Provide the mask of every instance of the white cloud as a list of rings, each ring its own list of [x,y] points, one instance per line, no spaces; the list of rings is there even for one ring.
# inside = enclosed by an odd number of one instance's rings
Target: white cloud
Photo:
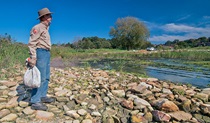
[[[203,36],[208,37],[210,37],[210,28],[209,26],[203,27],[197,27],[181,24],[177,25],[179,24],[169,23],[171,24],[166,24],[160,27],[162,28],[159,29],[162,29],[163,33],[164,34],[151,36],[149,40],[152,41],[157,41],[161,42],[170,40],[171,41],[176,40],[174,39],[183,40],[195,38],[198,38]]]
[[[171,24],[167,24],[163,26],[162,25],[162,29],[165,31],[168,31],[174,33],[191,33],[195,32],[200,33],[205,33],[210,32],[209,28],[195,27],[181,24],[179,25],[173,24],[175,23],[169,23]]]
[[[161,25],[147,21],[143,21],[145,20],[141,21],[145,24],[148,29],[152,30],[153,29],[157,29],[161,27]]]
[[[204,19],[210,19],[210,16],[203,16]]]
[[[178,19],[177,21],[179,21],[187,19],[190,17],[191,17],[191,15],[187,15],[183,17]]]
[[[186,38],[185,36],[176,35],[172,35],[162,34],[164,35],[154,36],[148,39],[151,41],[168,41],[168,40],[172,41],[176,39],[183,40],[187,39]]]

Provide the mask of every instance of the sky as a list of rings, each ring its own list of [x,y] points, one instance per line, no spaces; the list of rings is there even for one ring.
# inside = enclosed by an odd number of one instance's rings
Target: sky
[[[0,13],[1,17],[0,22],[0,35],[5,35],[5,33],[10,34],[15,41],[27,44],[29,37],[31,28],[40,22],[37,19],[39,10],[46,7],[53,12],[53,19],[49,30],[52,44],[72,43],[73,42],[84,37],[88,37],[97,36],[101,38],[111,39],[109,32],[111,27],[114,26],[118,18],[133,17],[137,18],[140,21],[147,27],[150,33],[150,37],[148,40],[153,44],[162,44],[169,40],[172,41],[176,39],[181,40],[203,37],[210,37],[210,12],[209,8],[210,4],[210,0],[0,0]]]

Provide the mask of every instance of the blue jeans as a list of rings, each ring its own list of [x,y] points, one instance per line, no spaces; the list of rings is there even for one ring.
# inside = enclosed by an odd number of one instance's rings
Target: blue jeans
[[[39,88],[33,88],[31,94],[31,98],[30,102],[33,103],[41,102],[41,97],[46,97],[46,96],[48,89],[48,85],[50,78],[50,51],[45,49],[40,48],[36,49],[37,58],[36,65],[36,66],[39,70],[41,74],[41,84]]]

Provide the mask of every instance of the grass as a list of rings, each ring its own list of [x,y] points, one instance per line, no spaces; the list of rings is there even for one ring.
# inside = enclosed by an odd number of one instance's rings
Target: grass
[[[23,65],[25,64],[25,60],[28,56],[29,58],[28,51],[28,47],[22,44],[17,43],[1,42],[0,43],[0,69],[4,68],[13,67],[13,66],[19,64],[19,65]]]
[[[195,50],[185,50],[169,51],[165,51],[149,54],[144,54],[144,57],[157,58],[164,58],[179,59],[185,60],[196,61],[210,61],[210,51],[206,50],[202,50],[202,51],[194,49]]]

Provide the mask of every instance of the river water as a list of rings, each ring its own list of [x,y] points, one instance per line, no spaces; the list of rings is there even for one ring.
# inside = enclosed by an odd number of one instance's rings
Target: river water
[[[207,86],[210,82],[210,75],[204,75],[203,73],[199,72],[194,72],[182,70],[176,70],[165,68],[160,68],[148,66],[146,69],[147,71],[147,75],[151,77],[158,78],[159,80],[172,81],[170,82],[181,83],[189,84],[202,88],[207,87]]]
[[[196,86],[202,88],[203,88],[207,87],[210,82],[210,69],[194,65],[183,64],[183,61],[179,60],[165,59],[161,59],[157,60],[154,60],[154,62],[161,63],[163,63],[167,65],[177,66],[177,68],[180,68],[187,67],[192,69],[190,71],[184,70],[175,69],[169,68],[161,68],[149,66],[146,67],[146,71],[148,76],[154,77],[159,79],[160,80],[173,81],[171,82],[179,83],[192,84],[190,85]]]
[[[147,76],[157,78],[160,80],[166,81],[170,81],[175,83],[179,83],[190,84],[197,87],[203,88],[208,87],[208,84],[210,84],[210,69],[201,67],[200,66],[184,64],[183,61],[176,59],[178,60],[172,59],[158,59],[154,60],[154,58],[152,61],[159,64],[161,64],[164,66],[149,66],[147,65],[139,66],[135,64],[126,64],[126,61],[122,62],[121,63],[121,64],[123,71],[127,72],[138,73],[145,73]],[[109,69],[109,70],[118,68],[119,71],[119,63],[117,64],[113,64],[117,61],[111,60],[113,61],[107,60],[103,60],[101,61],[96,61],[98,62],[91,61],[90,60],[89,65],[94,68],[105,69]],[[136,65],[135,66],[135,67],[132,66]],[[184,68],[186,69],[181,69]]]

